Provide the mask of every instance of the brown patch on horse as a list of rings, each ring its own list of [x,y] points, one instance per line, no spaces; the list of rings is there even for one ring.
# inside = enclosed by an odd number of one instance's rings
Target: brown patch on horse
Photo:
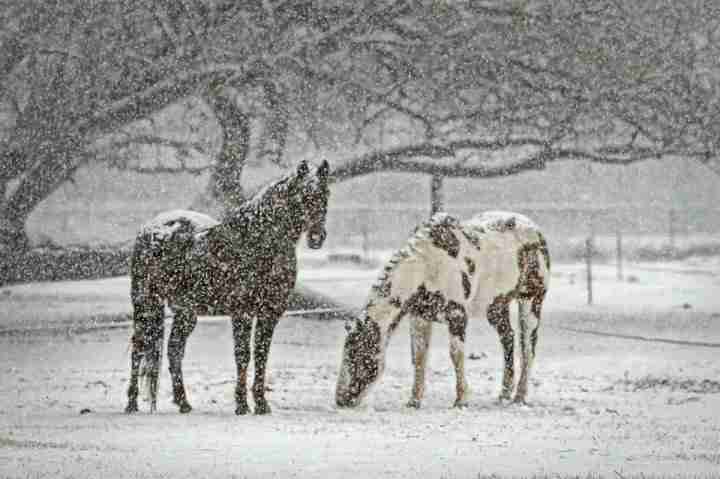
[[[470,282],[468,274],[464,272],[461,273],[462,279],[462,284],[464,296],[467,300],[470,296],[471,292],[471,282]]]
[[[474,275],[476,268],[475,262],[470,258],[468,257],[464,257],[464,260],[468,269],[468,274],[470,275]]]
[[[452,225],[445,223],[432,225],[429,232],[430,237],[434,246],[447,252],[448,255],[453,258],[457,258],[460,250],[460,240],[455,236]]]
[[[538,238],[539,249],[543,256],[545,260],[546,267],[549,271],[551,269],[550,256],[549,251],[546,240],[542,234],[538,231]]]
[[[357,323],[356,329],[349,334],[346,339],[345,350],[350,361],[349,366],[350,370],[350,376],[355,380],[351,383],[349,393],[353,399],[357,398],[371,384],[376,380],[379,374],[379,370],[378,357],[380,353],[381,333],[380,328],[374,321],[368,320],[364,320]]]
[[[532,300],[531,306],[532,312],[536,317],[540,317],[540,310],[543,299],[546,293],[546,289],[545,280],[540,273],[540,267],[538,253],[542,254],[547,264],[549,264],[549,257],[546,244],[542,241],[523,245],[518,252],[518,264],[520,271],[520,276],[516,290],[516,296],[524,299],[528,299]]]
[[[458,337],[463,342],[465,341],[468,318],[464,306],[454,301],[449,301],[445,309],[445,313],[448,323],[449,333],[453,336]]]
[[[547,290],[545,279],[540,273],[540,265],[538,257],[538,253],[542,254],[547,266],[550,262],[546,244],[542,241],[523,244],[519,249],[517,255],[518,267],[520,272],[517,283],[514,289],[502,295],[497,296],[490,305],[488,309],[495,308],[501,303],[510,301],[519,298],[532,300],[532,313],[539,317],[541,305]]]
[[[512,293],[507,294],[503,294],[496,296],[487,308],[487,319],[493,327],[495,327],[501,335],[505,333],[510,324],[504,321],[503,320],[509,309],[509,304],[513,297]]]
[[[459,337],[463,342],[465,339],[465,333],[467,322],[467,314],[464,306],[457,302],[451,300],[447,300],[443,294],[437,291],[433,292],[428,291],[425,285],[421,284],[416,291],[405,303],[400,316],[401,317],[408,313],[425,320],[438,322],[444,319],[448,324],[450,334]]]
[[[403,313],[408,313],[428,321],[438,321],[438,315],[446,310],[447,305],[447,301],[442,293],[438,291],[432,292],[428,291],[425,284],[421,284],[415,293],[406,300],[403,306]]]
[[[514,333],[510,323],[509,304],[513,296],[512,293],[503,295],[496,296],[488,307],[487,312],[487,318],[490,323],[497,330],[503,348],[504,360],[503,385],[501,397],[509,399],[513,389],[514,367]]]
[[[531,348],[533,356],[535,356],[536,352],[536,347],[538,340],[538,332],[537,328],[531,331],[530,336],[530,340]]]

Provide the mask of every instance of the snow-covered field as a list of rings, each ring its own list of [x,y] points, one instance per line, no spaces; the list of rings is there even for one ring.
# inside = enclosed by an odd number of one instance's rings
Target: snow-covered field
[[[120,315],[129,312],[127,277],[100,281],[22,285],[0,288],[0,478],[123,477],[141,478],[268,477],[419,477],[472,478],[485,475],[520,476],[593,473],[620,478],[650,473],[665,476],[717,476],[720,460],[720,258],[626,265],[624,282],[616,281],[613,266],[595,266],[594,306],[586,306],[584,271],[582,264],[555,265],[543,323],[528,406],[496,404],[501,372],[501,356],[496,334],[482,318],[470,324],[467,373],[474,396],[467,410],[449,409],[455,396],[445,328],[435,327],[426,400],[420,410],[405,409],[411,383],[407,324],[402,325],[390,345],[385,376],[361,410],[336,410],[333,394],[344,330],[342,322],[287,317],[277,329],[270,359],[271,416],[235,417],[233,403],[234,364],[228,321],[202,321],[189,341],[184,367],[189,397],[195,409],[188,415],[180,415],[172,404],[167,371],[161,379],[160,414],[124,415],[128,362],[128,326],[74,334],[69,326],[88,325],[91,315]],[[302,270],[303,283],[352,306],[359,306],[377,272],[373,269],[327,266]],[[657,340],[650,341],[610,336],[606,333]]]

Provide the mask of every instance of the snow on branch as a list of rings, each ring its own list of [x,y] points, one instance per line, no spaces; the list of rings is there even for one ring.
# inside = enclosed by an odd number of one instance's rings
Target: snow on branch
[[[489,178],[507,176],[533,170],[543,170],[548,162],[566,160],[582,160],[600,164],[620,166],[670,156],[693,156],[704,159],[704,153],[667,149],[661,150],[643,147],[621,146],[614,148],[601,148],[595,151],[566,147],[554,147],[542,139],[529,137],[530,138],[499,139],[494,141],[484,140],[461,140],[444,144],[422,143],[372,152],[348,161],[334,169],[332,181],[339,182],[363,175],[386,171],[427,174],[448,177]],[[507,150],[508,158],[514,155],[510,149],[526,147],[524,155],[500,162],[478,160],[478,155]],[[710,164],[710,160],[705,160],[705,164]]]
[[[333,181],[342,181],[355,177],[382,171],[411,172],[453,177],[493,177],[510,175],[526,170],[544,168],[543,155],[527,158],[518,162],[498,166],[476,165],[469,165],[466,157],[452,162],[425,161],[421,158],[438,160],[456,158],[461,151],[470,149],[489,151],[521,146],[541,146],[542,141],[531,138],[524,139],[507,139],[495,141],[477,140],[462,140],[444,144],[424,143],[369,153],[335,168],[333,175]]]

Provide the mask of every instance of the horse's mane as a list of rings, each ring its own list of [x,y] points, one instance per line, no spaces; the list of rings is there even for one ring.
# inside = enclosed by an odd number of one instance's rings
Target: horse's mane
[[[274,194],[282,190],[287,191],[291,180],[297,175],[294,171],[278,179],[269,183],[259,187],[251,197],[240,205],[229,210],[226,215],[226,220],[230,223],[234,225],[246,224],[254,219],[262,218],[270,209],[270,201]]]
[[[418,244],[429,239],[432,229],[441,226],[459,226],[459,221],[456,217],[444,212],[440,212],[435,214],[429,219],[417,226],[414,232],[405,245],[394,253],[387,263],[377,279],[371,287],[371,294],[382,297],[387,289],[387,284],[395,271],[403,261],[418,254]]]

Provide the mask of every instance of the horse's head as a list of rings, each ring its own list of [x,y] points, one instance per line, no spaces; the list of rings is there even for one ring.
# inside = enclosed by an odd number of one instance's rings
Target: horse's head
[[[366,317],[354,322],[354,325],[350,327],[344,345],[336,390],[336,404],[340,407],[353,407],[357,406],[373,384],[379,379],[384,365],[381,347],[381,330],[377,323]]]
[[[303,229],[307,234],[307,244],[309,248],[316,249],[321,248],[327,235],[325,225],[328,203],[330,192],[328,181],[329,171],[329,163],[325,160],[317,169],[315,176],[308,178],[304,183],[303,193],[304,215],[304,224]]]

